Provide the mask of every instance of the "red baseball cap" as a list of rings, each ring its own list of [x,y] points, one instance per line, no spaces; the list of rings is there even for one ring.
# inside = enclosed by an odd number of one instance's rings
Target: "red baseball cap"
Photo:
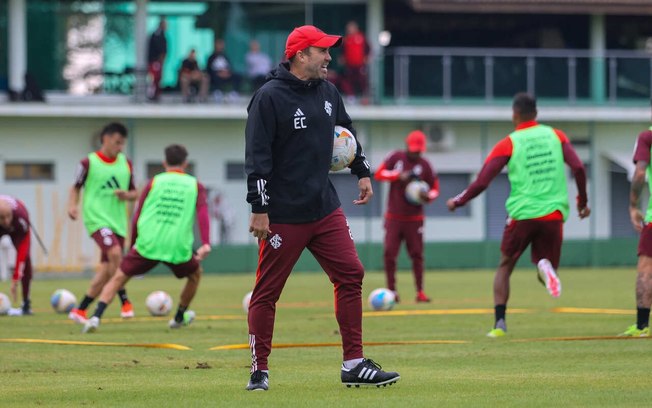
[[[420,130],[416,130],[409,133],[405,139],[408,152],[426,152],[426,137],[424,133]]]
[[[286,58],[289,59],[295,55],[299,51],[311,46],[323,48],[327,48],[339,46],[342,41],[342,36],[330,35],[325,33],[316,27],[311,25],[305,25],[296,28],[291,32],[287,39],[285,53]]]

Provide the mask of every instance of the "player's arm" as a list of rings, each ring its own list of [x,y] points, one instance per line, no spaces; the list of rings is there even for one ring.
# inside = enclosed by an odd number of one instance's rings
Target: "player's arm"
[[[580,218],[587,218],[590,214],[590,210],[587,205],[588,199],[586,188],[586,172],[583,164],[566,135],[561,131],[555,128],[555,132],[559,138],[562,144],[562,150],[565,163],[570,167],[578,189],[577,204],[577,208]]]
[[[143,189],[142,193],[140,195],[139,199],[132,218],[131,231],[131,244],[129,245],[129,249],[135,245],[138,233],[138,227],[137,229],[138,220],[140,216],[143,204],[148,194],[152,187],[153,179],[151,179],[148,183]]]
[[[69,191],[68,202],[68,208],[67,212],[70,219],[75,220],[79,217],[79,205],[81,188],[82,188],[85,182],[87,176],[90,163],[88,158],[85,158],[80,161],[77,168],[75,178],[75,182]]]
[[[633,160],[635,164],[635,170],[632,178],[630,190],[630,203],[629,207],[630,219],[633,227],[636,231],[641,232],[644,225],[644,217],[640,207],[640,199],[645,183],[647,167],[650,161],[652,142],[652,131],[645,131],[638,136],[634,150],[634,155]]]
[[[373,190],[371,182],[371,167],[367,159],[360,141],[357,137],[357,133],[353,126],[352,121],[345,108],[341,95],[337,94],[338,100],[336,112],[336,124],[344,127],[350,130],[356,139],[356,153],[355,157],[349,166],[351,173],[355,175],[358,179],[358,184],[359,194],[357,199],[352,201],[354,205],[363,205],[369,202],[373,195]]]
[[[501,172],[503,168],[509,161],[511,157],[513,146],[510,138],[506,137],[496,144],[486,160],[475,181],[469,185],[466,189],[456,196],[447,200],[446,204],[450,211],[454,211],[458,207],[464,206],[469,201],[477,196],[485,190],[496,176]]]
[[[12,282],[10,290],[13,300],[16,301],[17,297],[17,283],[22,279],[25,266],[25,263],[30,252],[30,239],[29,230],[28,228],[25,234],[18,244],[16,248],[16,258],[14,272],[12,278]]]
[[[133,174],[133,167],[132,162],[128,159],[129,170],[130,168],[130,174],[129,185],[128,190],[114,190],[114,194],[115,194],[117,198],[123,201],[135,201],[138,197],[138,192],[135,185]]]
[[[258,239],[266,239],[271,232],[269,228],[268,206],[270,198],[266,187],[273,170],[272,145],[277,127],[274,106],[271,96],[264,92],[257,92],[248,107],[248,116],[245,131],[245,171],[247,175],[247,201],[251,206],[252,214],[249,227],[249,232]]]
[[[202,244],[196,251],[196,258],[202,261],[211,250],[210,241],[210,220],[207,202],[207,193],[205,187],[200,183],[198,183],[198,193],[196,205],[196,212],[200,235],[200,237]]]

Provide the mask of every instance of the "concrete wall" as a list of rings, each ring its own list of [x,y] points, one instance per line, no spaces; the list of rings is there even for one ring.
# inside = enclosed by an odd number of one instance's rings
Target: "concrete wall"
[[[101,106],[92,111],[72,108],[59,115],[52,113],[21,113],[21,109],[0,113],[0,194],[14,195],[25,201],[32,215],[34,225],[50,250],[50,256],[46,257],[34,246],[33,255],[40,270],[76,270],[92,267],[97,260],[97,251],[79,222],[70,222],[66,216],[66,200],[78,161],[97,147],[97,132],[107,121],[117,118],[126,123],[130,130],[126,153],[133,161],[137,185],[142,186],[146,181],[146,167],[149,162],[161,162],[164,147],[171,143],[181,143],[187,146],[198,177],[208,188],[223,193],[234,214],[232,242],[242,248],[247,248],[254,243],[248,232],[249,208],[245,201],[246,188],[244,180],[226,180],[226,161],[244,162],[244,107],[239,107],[227,114],[199,114],[183,106],[140,112],[136,105],[133,115],[127,106],[121,111],[105,111]],[[487,118],[482,110],[468,110],[468,118],[450,111],[449,115],[434,107],[430,116],[418,110],[388,110],[381,114],[373,114],[363,108],[351,108],[351,113],[368,156],[374,169],[389,151],[403,147],[405,134],[430,121],[444,126],[454,136],[453,142],[441,151],[433,151],[426,154],[439,173],[469,173],[474,178],[492,146],[512,130],[508,109],[498,109]],[[640,111],[632,121],[623,114],[623,120],[593,120],[588,116],[573,119],[562,112],[542,117],[542,121],[565,130],[572,140],[593,143],[577,145],[580,157],[590,164],[589,202],[594,211],[592,219],[579,222],[574,207],[565,228],[565,238],[583,240],[598,239],[607,240],[610,236],[610,208],[609,169],[614,156],[626,161],[630,158],[636,135],[648,126]],[[429,217],[426,222],[425,238],[430,244],[484,242],[486,237],[485,194],[470,202],[471,209],[469,217]],[[55,180],[49,181],[6,182],[4,175],[4,164],[9,161],[46,161],[55,163]],[[382,218],[355,217],[349,220],[357,242],[379,244],[383,238]],[[568,184],[571,208],[575,201],[576,189],[572,179]],[[255,258],[253,262],[241,260],[239,269],[255,269]],[[239,249],[231,254],[247,258],[250,249]],[[374,199],[384,201],[387,189],[382,187]],[[376,259],[381,253],[370,249],[369,256]],[[351,183],[356,183],[355,177],[351,176]]]

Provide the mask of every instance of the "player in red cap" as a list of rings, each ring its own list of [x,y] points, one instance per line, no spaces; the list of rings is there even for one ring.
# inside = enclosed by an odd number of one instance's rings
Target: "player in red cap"
[[[399,298],[396,288],[396,261],[401,243],[405,241],[408,253],[412,261],[412,267],[417,292],[416,297],[416,302],[430,302],[430,298],[426,295],[423,289],[423,273],[424,269],[423,238],[424,215],[423,204],[416,204],[408,201],[404,192],[409,182],[416,180],[423,180],[430,188],[426,191],[421,192],[421,202],[430,203],[439,196],[439,181],[436,173],[428,161],[422,155],[426,150],[426,138],[423,132],[419,130],[413,130],[405,139],[406,149],[392,152],[381,164],[374,176],[376,180],[391,182],[385,219],[384,263],[388,289],[394,291],[398,302]]]
[[[512,118],[515,130],[496,144],[486,160],[476,180],[466,189],[455,197],[446,201],[450,212],[462,206],[485,190],[493,179],[507,166],[510,185],[510,194],[505,204],[508,216],[501,244],[501,259],[495,275],[494,284],[495,326],[486,336],[493,338],[506,336],[506,309],[510,291],[509,279],[518,260],[528,246],[532,245],[531,260],[537,266],[539,279],[551,296],[558,297],[561,293],[561,283],[556,273],[559,263],[563,238],[563,224],[569,213],[569,208],[565,164],[571,168],[578,189],[577,210],[580,218],[587,218],[591,214],[587,202],[585,169],[566,135],[560,130],[536,122],[537,110],[535,98],[527,93],[517,93],[513,99]]]
[[[248,314],[249,340],[252,355],[251,376],[246,390],[267,390],[269,386],[268,357],[271,351],[276,305],[286,281],[303,250],[307,248],[318,261],[334,285],[335,295],[335,312],[342,338],[343,358],[340,381],[347,386],[371,385],[376,386],[392,384],[400,378],[399,373],[383,371],[379,365],[364,357],[362,343],[362,283],[364,272],[336,192],[328,177],[332,156],[334,126],[339,125],[355,132],[339,92],[326,78],[331,57],[329,49],[341,43],[341,37],[327,34],[315,27],[307,25],[294,29],[287,39],[285,54],[289,61],[282,63],[268,75],[267,81],[254,95],[248,107],[246,130],[245,166],[248,189],[247,199],[252,211],[249,230],[259,242],[259,262]],[[373,196],[369,166],[359,143],[356,155],[349,167],[358,180],[359,195],[354,204],[365,205]]]

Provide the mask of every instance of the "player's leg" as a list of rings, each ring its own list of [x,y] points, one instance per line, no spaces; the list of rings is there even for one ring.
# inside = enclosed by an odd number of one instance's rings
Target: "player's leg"
[[[294,266],[310,238],[313,223],[309,224],[270,224],[271,235],[265,240],[259,242],[259,257],[255,283],[250,302],[248,314],[249,342],[252,358],[250,381],[247,386],[246,390],[268,390],[268,357],[271,352],[276,305],[285,284]]]
[[[396,303],[401,302],[396,288],[396,280],[397,258],[400,248],[402,238],[401,235],[401,221],[386,219],[384,224],[385,228],[384,249],[383,257],[387,288],[393,291],[396,297]]]
[[[102,289],[113,273],[116,269],[111,270],[109,254],[112,248],[121,245],[116,235],[108,228],[102,228],[91,234],[91,238],[96,242],[100,250],[100,266],[96,271],[83,298],[78,307],[72,309],[68,316],[72,320],[83,325],[87,319],[87,310],[90,305],[96,298],[101,293]]]
[[[117,234],[115,235],[120,247],[112,246],[108,253],[109,265],[109,272],[112,276],[118,268],[123,258],[125,238]],[[121,304],[121,309],[120,314],[122,318],[131,318],[135,316],[132,304],[128,298],[126,288],[122,287],[117,291]]]
[[[507,304],[510,293],[510,278],[516,264],[522,253],[527,247],[530,241],[529,226],[528,221],[521,221],[509,220],[505,227],[501,244],[501,256],[498,267],[495,274],[493,286],[495,318],[494,328],[486,336],[494,338],[506,335],[506,314]]]
[[[561,293],[562,287],[561,282],[556,272],[559,265],[563,236],[563,221],[531,221],[536,231],[533,236],[532,243],[531,260],[537,267],[538,272],[537,276],[539,280],[546,288],[549,294],[554,297],[559,297]]]
[[[22,299],[23,299],[22,310],[22,315],[32,315],[30,294],[31,290],[31,283],[33,276],[33,271],[32,266],[31,257],[28,255],[24,263],[23,275],[21,279]]]
[[[637,277],[636,284],[636,296],[637,318],[636,324],[629,327],[625,332],[621,333],[621,336],[634,337],[650,335],[649,323],[650,309],[652,305],[652,224],[646,224],[640,235],[638,249]]]
[[[178,279],[186,278],[186,282],[182,290],[178,307],[174,318],[170,320],[168,324],[170,328],[178,328],[189,325],[194,319],[195,315],[194,311],[188,309],[197,291],[203,270],[196,258],[192,257],[190,260],[182,264],[167,264],[172,270]]]
[[[341,374],[341,381],[348,386],[371,385],[385,385],[395,383],[400,377],[398,373],[382,371],[381,367],[371,360],[364,358],[362,340],[362,284],[364,273],[364,269],[359,259],[348,223],[341,208],[316,223],[315,234],[308,247],[329,277],[334,286],[335,292],[335,312],[342,340],[343,352],[343,362]]]
[[[158,261],[153,260],[142,257],[133,247],[122,261],[119,268],[111,278],[104,286],[98,298],[98,303],[93,316],[86,321],[81,333],[93,332],[99,327],[101,318],[106,308],[111,302],[117,293],[119,289],[124,287],[130,278],[138,274],[143,274],[155,267]]]
[[[430,302],[431,300],[425,293],[423,289],[424,263],[423,227],[424,223],[423,220],[419,221],[405,222],[404,225],[404,236],[405,238],[407,251],[412,261],[412,269],[414,277],[416,289],[416,302]]]

